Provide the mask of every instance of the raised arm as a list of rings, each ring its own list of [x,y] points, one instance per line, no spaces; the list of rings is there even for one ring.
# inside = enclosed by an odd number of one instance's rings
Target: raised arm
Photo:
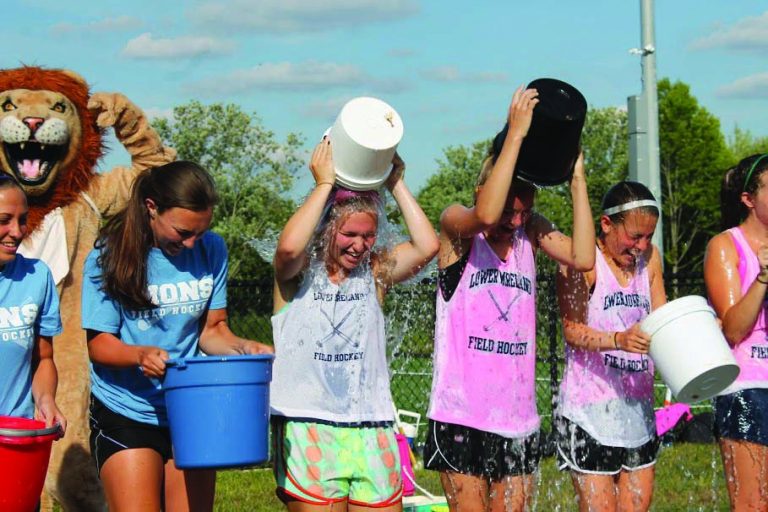
[[[332,190],[335,180],[335,172],[332,161],[332,147],[329,139],[325,137],[316,147],[312,155],[309,167],[315,179],[316,184],[314,189],[306,200],[291,217],[280,234],[273,263],[275,270],[275,279],[278,284],[287,282],[297,276],[305,264],[306,252],[307,247],[322,216],[324,208]]]
[[[743,296],[741,290],[742,285],[738,269],[739,257],[731,237],[728,233],[719,233],[709,243],[705,254],[704,269],[704,279],[710,301],[722,323],[723,333],[730,344],[735,347],[752,331],[762,308],[768,287],[768,246],[762,246],[757,253],[761,271]]]
[[[583,157],[583,152],[577,159],[570,185],[573,207],[573,238],[567,236],[560,232],[545,218],[539,215],[533,215],[530,224],[534,239],[540,248],[550,257],[559,263],[581,271],[589,270],[594,266],[595,258],[595,230],[588,199]]]
[[[539,101],[536,89],[523,90],[521,86],[514,94],[508,113],[508,131],[501,151],[484,185],[478,189],[475,205],[468,208],[462,205],[456,204],[446,207],[441,216],[441,237],[453,240],[470,238],[480,232],[490,228],[499,221],[509,192],[521,144],[529,129],[534,108]]]
[[[393,169],[387,181],[387,187],[393,195],[400,210],[411,238],[406,242],[399,244],[391,251],[385,264],[377,266],[377,274],[382,283],[386,287],[404,280],[414,275],[422,268],[437,254],[439,247],[439,242],[436,234],[430,222],[404,182],[403,178],[405,164],[396,152],[393,161]]]

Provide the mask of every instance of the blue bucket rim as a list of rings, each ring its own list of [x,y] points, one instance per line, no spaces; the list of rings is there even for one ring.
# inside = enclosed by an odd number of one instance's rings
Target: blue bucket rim
[[[197,356],[182,358],[175,358],[165,361],[166,367],[182,366],[190,364],[220,362],[254,361],[270,361],[274,359],[274,354],[255,354],[251,355],[223,355]]]

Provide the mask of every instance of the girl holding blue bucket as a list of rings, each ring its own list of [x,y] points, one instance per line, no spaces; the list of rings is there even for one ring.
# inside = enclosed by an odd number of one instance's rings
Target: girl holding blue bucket
[[[428,414],[429,422],[424,458],[426,467],[440,472],[441,483],[452,510],[471,512],[527,510],[531,508],[540,453],[539,444],[540,419],[536,407],[536,276],[535,253],[540,250],[555,261],[586,271],[594,264],[594,230],[590,212],[582,156],[577,159],[570,184],[574,215],[573,240],[559,231],[545,217],[533,211],[536,187],[515,177],[515,169],[523,139],[527,136],[538,97],[536,89],[520,89],[513,95],[505,128],[496,136],[477,182],[475,205],[468,207],[458,204],[448,206],[442,213],[441,222],[433,383]]]
[[[740,369],[737,380],[714,399],[715,431],[720,446],[732,510],[768,510],[768,488],[765,483],[768,476],[768,341],[766,335],[766,300],[768,289],[768,171],[768,154],[756,154],[742,160],[724,175],[721,192],[721,212],[724,231],[713,238],[708,245],[704,265],[704,276],[709,299],[722,322],[723,331]]]
[[[566,364],[561,383],[557,412],[556,431],[557,454],[560,469],[570,471],[581,511],[648,510],[653,493],[654,469],[659,446],[655,425],[653,388],[654,368],[648,355],[650,336],[640,330],[639,323],[652,311],[666,303],[660,254],[651,241],[661,211],[652,194],[642,183],[623,181],[610,188],[603,197],[595,266],[584,273],[561,267],[557,277],[558,299],[563,325]]]
[[[58,379],[53,357],[52,337],[61,333],[62,327],[59,312],[59,299],[49,268],[40,260],[26,258],[16,252],[27,233],[27,198],[21,187],[8,175],[0,174],[0,310],[6,320],[0,330],[0,416],[31,418],[44,421],[47,427],[59,423],[63,433],[67,422],[54,401]]]
[[[409,278],[430,261],[438,249],[438,240],[430,223],[403,181],[404,162],[395,154],[393,168],[386,184],[401,212],[411,239],[385,251],[374,248],[384,213],[377,191],[357,192],[336,188],[331,143],[326,137],[315,149],[309,164],[317,185],[282,230],[274,258],[275,274],[273,327],[276,355],[270,400],[272,409],[275,468],[278,494],[290,511],[333,510],[372,510],[393,512],[401,510],[402,485],[397,443],[395,439],[393,404],[390,391],[382,301],[390,286]]]
[[[83,279],[82,316],[91,362],[91,448],[111,510],[190,510],[209,511],[213,509],[215,470],[179,470],[174,466],[164,397],[160,382],[168,359],[200,355],[201,351],[211,355],[266,353],[272,348],[235,336],[228,327],[226,308],[227,252],[222,238],[208,230],[217,198],[212,178],[203,168],[191,162],[177,161],[145,171],[136,178],[128,204],[102,227],[94,249],[86,260]]]

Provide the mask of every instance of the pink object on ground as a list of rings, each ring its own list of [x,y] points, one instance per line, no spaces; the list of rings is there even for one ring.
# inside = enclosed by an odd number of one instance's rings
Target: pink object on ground
[[[694,418],[690,411],[690,406],[683,403],[676,403],[664,407],[656,411],[655,415],[656,419],[656,427],[657,435],[660,436],[671,430],[684,416],[685,422],[690,421]]]
[[[411,465],[409,451],[409,445],[407,437],[402,434],[396,433],[395,435],[398,446],[402,470],[403,492],[403,496],[410,496],[414,494],[415,488],[413,483],[415,479],[413,469]]]

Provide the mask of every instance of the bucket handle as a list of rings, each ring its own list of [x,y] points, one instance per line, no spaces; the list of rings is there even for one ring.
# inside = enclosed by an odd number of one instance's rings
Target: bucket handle
[[[170,359],[165,362],[167,368],[168,367],[175,367],[179,369],[185,369],[187,365],[186,366],[186,362],[182,359]]]
[[[63,433],[61,424],[57,423],[52,426],[40,429],[16,429],[0,428],[0,436],[11,437],[39,437],[54,434],[58,434],[58,438],[63,437]]]

